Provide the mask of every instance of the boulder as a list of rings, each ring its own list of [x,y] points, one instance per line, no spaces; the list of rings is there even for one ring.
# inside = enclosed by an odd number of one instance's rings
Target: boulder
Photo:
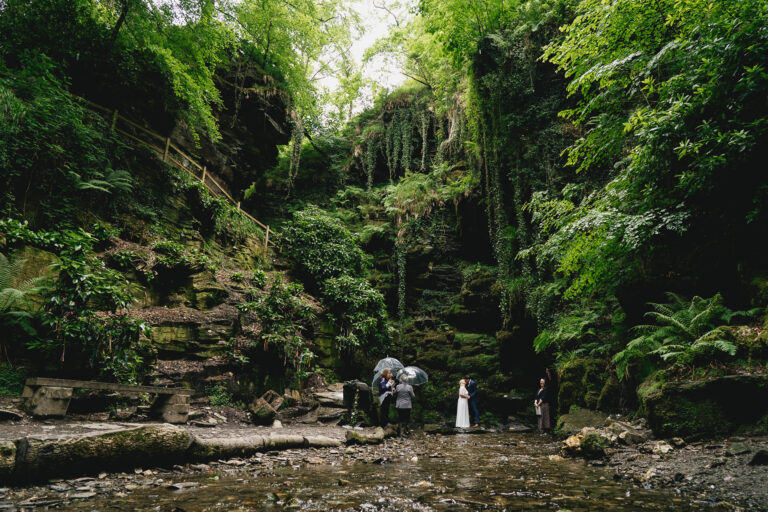
[[[587,458],[598,458],[604,456],[607,449],[616,445],[617,437],[609,432],[588,427],[584,427],[580,432],[565,439],[561,444],[561,454],[564,456],[579,456]]]
[[[647,436],[643,435],[637,431],[631,430],[627,430],[622,432],[618,435],[618,439],[622,444],[629,445],[633,445],[642,443],[647,441]]]
[[[378,444],[382,443],[385,437],[384,429],[377,427],[372,431],[364,431],[348,430],[346,433],[346,444]]]
[[[18,442],[17,447],[15,477],[22,479],[39,479],[76,474],[88,474],[104,470],[124,469],[146,464],[150,461],[161,461],[165,465],[183,459],[192,440],[189,432],[182,428],[167,424],[158,424],[98,434],[67,438],[48,438],[28,437]]]
[[[656,441],[652,446],[652,453],[655,455],[664,455],[673,451],[674,449],[670,444],[665,441]]]
[[[768,375],[731,375],[691,381],[663,382],[660,376],[656,375],[641,385],[638,391],[650,427],[657,436],[664,437],[679,436],[688,439],[717,436],[732,432],[740,426],[754,424],[765,414],[765,408],[756,405],[768,403]]]
[[[271,425],[273,422],[277,414],[275,410],[267,401],[262,398],[256,398],[249,406],[249,410],[250,410],[253,423],[260,425]]]
[[[556,431],[566,434],[574,434],[579,432],[586,427],[598,427],[604,425],[606,421],[607,415],[601,412],[584,409],[577,409],[567,414],[563,414],[558,419]]]
[[[325,391],[313,393],[314,398],[322,405],[328,407],[344,408],[344,396],[343,392]]]

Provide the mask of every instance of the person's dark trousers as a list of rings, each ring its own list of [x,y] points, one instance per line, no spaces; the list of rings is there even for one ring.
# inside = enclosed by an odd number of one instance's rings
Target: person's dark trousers
[[[391,400],[391,395],[387,395],[384,399],[380,407],[380,412],[379,410],[380,418],[380,423],[381,427],[385,427],[388,425]]]
[[[398,408],[397,410],[398,414],[400,435],[409,434],[410,432],[408,425],[410,418],[411,413],[411,409],[402,409]]]
[[[469,406],[471,414],[473,418],[473,424],[479,424],[479,407],[478,409],[477,399],[471,399],[473,400],[469,400]]]

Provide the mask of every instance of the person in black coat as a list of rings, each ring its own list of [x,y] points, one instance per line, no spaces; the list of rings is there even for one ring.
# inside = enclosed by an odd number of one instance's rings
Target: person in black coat
[[[464,378],[466,382],[466,388],[469,395],[469,408],[472,421],[473,422],[472,427],[479,427],[479,419],[478,396],[477,384],[468,373]]]

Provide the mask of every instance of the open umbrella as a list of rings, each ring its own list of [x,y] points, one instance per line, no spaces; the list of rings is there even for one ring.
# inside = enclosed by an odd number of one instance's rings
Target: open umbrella
[[[405,375],[407,382],[412,385],[420,385],[425,383],[428,381],[428,377],[427,373],[423,370],[417,367],[413,366],[409,366],[396,371],[396,380],[399,381],[401,376]]]
[[[374,373],[380,373],[383,369],[388,369],[394,372],[405,367],[399,360],[391,357],[386,357],[378,361],[378,362],[374,369]]]
[[[393,376],[400,369],[404,368],[404,366],[400,361],[395,358],[390,357],[386,357],[386,358],[379,360],[377,364],[374,369],[374,376],[372,382],[371,387],[377,389],[378,387],[378,382],[381,377],[383,370],[388,369],[392,372]]]

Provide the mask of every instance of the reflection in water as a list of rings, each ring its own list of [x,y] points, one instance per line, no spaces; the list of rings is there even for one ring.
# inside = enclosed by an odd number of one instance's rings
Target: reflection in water
[[[384,463],[365,463],[357,461],[330,462],[312,465],[288,465],[271,468],[255,465],[248,470],[216,479],[191,475],[186,480],[200,485],[176,492],[161,486],[139,489],[125,497],[105,499],[74,504],[69,510],[194,512],[225,511],[295,510],[310,511],[446,511],[479,509],[517,511],[683,511],[706,510],[689,504],[672,492],[662,492],[639,489],[625,482],[615,482],[609,470],[587,466],[581,460],[550,460],[549,455],[555,454],[556,444],[533,435],[492,434],[421,438],[401,447],[402,452]]]

